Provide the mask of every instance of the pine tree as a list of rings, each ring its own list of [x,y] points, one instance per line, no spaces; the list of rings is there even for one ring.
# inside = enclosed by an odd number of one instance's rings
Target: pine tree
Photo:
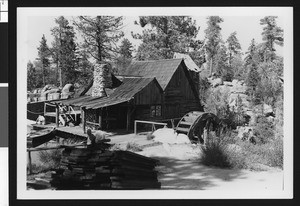
[[[122,40],[119,50],[119,55],[117,59],[116,60],[117,72],[119,72],[127,67],[130,63],[132,59],[132,55],[133,49],[132,43],[126,38]]]
[[[44,35],[43,36],[40,42],[40,46],[38,48],[38,56],[37,60],[41,62],[42,75],[43,85],[44,87],[46,84],[46,79],[48,75],[48,72],[50,64],[49,58],[50,54],[50,52],[49,48],[47,44],[47,41]]]
[[[30,91],[33,89],[37,88],[37,87],[41,86],[40,84],[41,82],[39,80],[38,74],[35,67],[34,67],[33,63],[29,61],[27,64],[27,90]]]
[[[220,30],[221,32],[221,27],[218,25],[223,22],[223,19],[218,16],[210,16],[206,19],[208,19],[207,24],[208,26],[206,30],[205,31],[205,47],[208,59],[210,62],[210,74],[212,74],[213,70],[213,65],[214,59],[218,52],[221,40],[221,35]]]
[[[275,53],[276,49],[275,48],[275,44],[282,46],[284,41],[283,36],[283,29],[277,26],[276,20],[277,16],[267,16],[260,20],[260,24],[264,26],[263,29],[262,35],[263,39],[265,42],[264,44],[265,48],[264,61],[273,61],[275,58]]]
[[[81,34],[84,40],[83,47],[96,61],[96,63],[108,62],[116,58],[118,53],[117,44],[120,38],[124,36],[123,32],[121,30],[123,17],[103,16],[90,17],[86,16],[80,16],[77,21],[74,21],[74,23]]]
[[[233,72],[231,68],[229,67],[228,62],[228,58],[229,58],[226,46],[221,42],[217,51],[214,58],[213,66],[215,69],[215,71],[217,76],[222,78],[225,81],[231,81],[233,76]]]
[[[85,50],[80,50],[78,53],[77,57],[76,66],[76,72],[77,70],[76,77],[77,81],[76,82],[80,85],[86,85],[90,83],[90,80],[93,75],[93,66],[91,62],[89,60],[90,56],[88,54]]]
[[[245,67],[249,66],[247,65],[252,65],[254,61],[257,65],[259,63],[258,60],[259,59],[258,54],[257,48],[256,44],[255,39],[252,39],[249,48],[248,46],[248,51],[246,52],[246,56],[244,60],[245,62]]]
[[[256,91],[257,88],[260,83],[260,76],[258,72],[258,68],[254,61],[251,65],[248,65],[248,72],[247,76],[246,83],[249,89],[248,90],[252,98],[251,98],[254,102],[259,103],[261,98]],[[254,98],[254,94],[256,94],[256,98]]]
[[[133,38],[142,40],[142,42],[139,46],[137,51],[136,58],[140,60],[172,59],[175,52],[188,54],[193,53],[193,57],[202,56],[200,48],[204,42],[195,39],[198,33],[200,28],[196,26],[196,22],[191,19],[193,18],[186,16],[148,16],[146,17],[140,17],[137,24],[144,28],[142,34],[133,34]]]
[[[233,33],[232,32],[226,41],[227,45],[227,46],[229,53],[229,64],[230,68],[232,64],[232,59],[233,59],[235,55],[239,54],[241,51],[241,46],[236,36],[237,34],[238,33],[234,32]]]
[[[59,73],[59,77],[60,83],[58,84],[62,87],[66,83],[71,83],[75,81],[74,77],[75,71],[76,59],[76,50],[77,50],[74,38],[75,38],[75,33],[73,27],[69,25],[68,20],[62,16],[59,17],[54,20],[59,25],[51,29],[54,39],[51,50],[54,63],[56,63],[57,73]]]

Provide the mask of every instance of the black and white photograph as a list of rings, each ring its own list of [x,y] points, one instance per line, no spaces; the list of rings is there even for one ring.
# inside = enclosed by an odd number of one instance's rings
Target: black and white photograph
[[[36,8],[17,8],[17,107],[18,111],[17,150],[17,197],[21,199],[78,199],[118,199],[153,198],[157,199],[282,198],[292,198],[293,192],[293,144],[292,125],[293,45],[293,9],[286,7],[239,7],[125,8]]]

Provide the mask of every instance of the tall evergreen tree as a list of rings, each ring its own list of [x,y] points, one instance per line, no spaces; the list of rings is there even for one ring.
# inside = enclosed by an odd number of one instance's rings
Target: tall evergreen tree
[[[120,38],[124,36],[123,32],[121,31],[123,17],[103,16],[90,17],[86,16],[80,16],[74,23],[81,34],[84,40],[82,47],[96,60],[96,63],[100,63],[110,61],[116,58],[116,54],[118,53],[117,44]]]
[[[283,36],[283,29],[278,26],[277,25],[276,20],[277,16],[267,16],[260,20],[260,24],[264,26],[263,29],[262,35],[264,42],[265,40],[264,46],[265,44],[265,52],[264,61],[273,61],[275,58],[275,54],[274,52],[276,51],[275,46],[275,44],[282,46],[284,41]]]
[[[234,59],[234,56],[241,52],[241,46],[236,36],[237,34],[238,33],[234,32],[232,33],[231,33],[229,37],[228,37],[226,41],[228,50],[229,52],[229,65],[231,68],[233,57]]]
[[[258,49],[256,44],[255,39],[252,39],[249,47],[248,48],[247,53],[246,51],[246,56],[244,60],[246,68],[249,64],[250,66],[254,61],[254,63],[259,64],[259,58]]]
[[[144,28],[142,34],[133,34],[133,38],[142,40],[142,42],[138,48],[136,56],[137,59],[142,60],[168,59],[173,58],[175,52],[190,54],[189,53],[193,52],[195,57],[198,55],[194,52],[200,52],[199,48],[203,43],[198,40],[197,42],[196,37],[200,28],[196,26],[196,22],[191,19],[193,18],[186,16],[148,16],[146,17],[140,17],[137,24]]]
[[[38,48],[38,56],[37,60],[41,62],[42,75],[43,85],[44,87],[46,84],[46,79],[48,75],[48,71],[50,66],[49,56],[50,56],[49,48],[47,44],[47,41],[44,35],[43,35],[41,40],[40,42],[40,46]]]
[[[206,30],[205,31],[205,47],[208,59],[210,62],[210,74],[212,74],[213,70],[213,62],[216,55],[218,51],[220,45],[219,45],[222,40],[221,39],[221,32],[220,34],[221,28],[219,24],[223,22],[223,19],[218,16],[210,16],[206,19],[208,19],[207,24],[208,26]]]
[[[32,62],[29,61],[27,64],[27,90],[30,91],[33,89],[37,88],[42,86],[42,82],[40,76]]]
[[[131,42],[126,38],[124,38],[121,43],[119,51],[121,57],[127,58],[128,59],[132,58],[133,47]]]
[[[52,34],[54,37],[54,41],[51,48],[53,60],[56,65],[57,70],[59,74],[60,85],[61,87],[66,83],[70,83],[75,81],[74,76],[75,72],[76,58],[76,44],[74,39],[75,37],[75,33],[73,27],[69,25],[68,20],[62,16],[55,19],[57,26],[51,29]]]
[[[77,81],[75,81],[81,85],[86,85],[90,83],[90,80],[93,75],[93,66],[91,62],[89,60],[90,56],[85,50],[81,50],[78,52],[76,64],[77,62],[76,69],[76,76],[75,74]]]
[[[121,43],[119,50],[119,55],[117,59],[116,58],[116,63],[117,71],[115,72],[119,72],[127,67],[130,63],[132,59],[132,55],[133,49],[132,43],[126,38],[124,38]]]

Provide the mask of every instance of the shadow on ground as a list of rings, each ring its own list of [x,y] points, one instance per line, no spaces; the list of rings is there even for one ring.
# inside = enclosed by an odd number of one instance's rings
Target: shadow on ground
[[[160,160],[160,165],[155,168],[158,172],[158,178],[162,185],[162,189],[182,189],[191,190],[195,189],[200,190],[208,189],[210,187],[215,186],[215,183],[220,181],[225,182],[233,181],[236,179],[243,179],[245,178],[243,170],[224,169],[213,167],[209,167],[202,165],[196,160],[178,160],[180,159],[162,157],[152,156],[154,158]]]

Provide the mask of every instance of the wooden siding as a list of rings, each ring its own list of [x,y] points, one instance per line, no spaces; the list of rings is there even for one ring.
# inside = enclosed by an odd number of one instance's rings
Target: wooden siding
[[[184,69],[181,64],[172,77],[172,78],[165,90],[165,97],[164,118],[168,119],[169,118],[181,117],[182,116],[188,112],[194,110],[202,110],[201,105],[200,107],[200,102],[196,95],[192,88],[190,83],[184,71]]]
[[[161,104],[162,100],[162,94],[158,84],[156,82],[152,81],[144,88],[134,96],[134,101],[135,105],[146,105]]]

